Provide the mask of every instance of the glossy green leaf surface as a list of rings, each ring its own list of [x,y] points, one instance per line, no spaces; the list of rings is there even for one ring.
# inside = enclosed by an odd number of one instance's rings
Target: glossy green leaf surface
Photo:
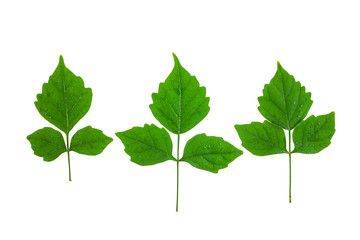
[[[37,95],[37,100],[35,105],[41,115],[48,121],[57,127],[65,133],[69,133],[70,131],[75,125],[88,111],[90,107],[92,98],[92,90],[89,88],[85,88],[82,78],[75,75],[66,67],[62,56],[60,56],[59,64],[52,75],[50,77],[48,83],[44,83],[42,89],[42,93]]]
[[[92,126],[88,126],[84,128],[77,131],[73,136],[71,140],[70,150],[74,151],[81,154],[90,155],[97,155],[101,153],[107,146],[107,145],[111,143],[113,139],[107,136],[100,130],[90,127]]]
[[[192,138],[186,143],[183,156],[180,161],[184,161],[187,162],[193,166],[200,169],[216,173],[221,169],[226,168],[228,165],[230,163],[242,154],[243,152],[224,140],[220,137],[208,136],[205,134],[198,134]]]
[[[181,65],[175,54],[173,54],[175,64],[173,70],[164,82],[160,83],[158,93],[153,93],[152,96],[153,103],[149,106],[155,118],[169,131],[177,135],[176,154],[176,158],[172,156],[172,141],[167,131],[154,125],[145,125],[143,128],[139,127],[135,127],[127,131],[116,133],[125,146],[125,152],[130,156],[132,161],[140,165],[151,165],[163,162],[167,160],[175,160],[177,169],[176,200],[176,211],[178,211],[179,181],[179,170],[180,162],[185,161],[197,168],[216,173],[221,169],[227,167],[229,163],[242,154],[242,151],[233,146],[219,137],[209,137],[204,134],[200,134],[190,139],[186,144],[183,157],[180,160],[180,136],[194,127],[207,116],[210,109],[209,104],[209,97],[206,97],[206,91],[205,87],[201,87],[195,76],[193,76],[186,70]]]
[[[58,131],[54,129],[49,127],[45,127],[36,131],[28,136],[27,137],[31,144],[31,148],[33,149],[35,155],[42,157],[44,161],[52,161],[54,160],[63,153],[66,152],[66,148],[64,140],[62,134]]]
[[[48,121],[65,133],[67,145],[63,144],[65,149],[50,151],[49,146],[39,142],[37,142],[35,154],[40,156],[45,154],[47,160],[51,161],[57,158],[62,152],[67,151],[69,175],[69,181],[71,181],[70,151],[74,151],[82,154],[91,155],[96,155],[101,153],[104,149],[112,140],[100,131],[89,126],[80,130],[73,136],[70,147],[69,134],[75,125],[88,111],[91,105],[92,97],[92,90],[89,88],[85,88],[82,78],[77,76],[73,73],[65,66],[63,57],[60,56],[59,62],[54,72],[50,77],[48,82],[43,84],[42,89],[42,93],[37,95],[37,99],[35,105],[40,114]],[[64,143],[64,139],[60,132],[53,130],[46,130],[49,138],[51,131],[52,137],[57,137],[57,143]],[[33,136],[31,134],[28,138],[34,150]]]
[[[160,83],[158,93],[153,93],[152,96],[153,104],[149,105],[154,116],[166,129],[175,134],[187,132],[195,126],[206,117],[210,109],[209,104],[209,99],[206,95],[206,91],[205,87],[201,87],[195,76],[192,76],[188,71],[183,68],[175,54],[173,54],[175,65],[172,71],[165,81],[164,83]]]
[[[313,154],[319,152],[330,145],[332,138],[335,132],[335,112],[330,113],[325,115],[321,115],[316,117],[313,115],[309,117],[304,121],[299,124],[295,129],[293,133],[293,140],[295,148],[292,152],[297,153]]]
[[[280,153],[287,153],[289,161],[289,203],[292,203],[292,184],[292,163],[292,153],[318,153],[323,149],[330,145],[330,141],[335,132],[335,113],[333,112],[327,115],[316,117],[312,116],[303,121],[307,114],[312,104],[311,93],[305,91],[305,87],[298,82],[296,82],[294,77],[287,72],[278,61],[277,66],[277,72],[268,85],[266,83],[263,92],[263,96],[258,98],[260,105],[258,109],[263,116],[271,122],[264,121],[264,123],[254,122],[250,124],[242,125],[234,125],[242,141],[242,145],[250,152],[255,155],[261,156]],[[283,129],[287,130],[288,141],[286,144],[286,137]],[[291,140],[292,136],[295,149],[292,150]]]
[[[235,128],[242,142],[242,146],[250,152],[255,155],[260,156],[270,155],[274,154],[287,153],[286,144],[286,140],[284,130],[277,126],[267,121],[262,122],[264,123],[257,122],[253,122],[249,124],[239,125],[235,125]]]
[[[263,96],[258,98],[260,105],[258,109],[265,118],[271,122],[285,129],[292,129],[305,118],[313,102],[311,99],[311,93],[305,91],[305,87],[301,86],[300,82],[296,82],[294,77],[287,72],[278,61],[277,66],[277,72],[270,82],[270,84],[266,84],[263,90]]]
[[[140,165],[144,166],[148,165],[152,165],[163,162],[169,160],[176,160],[172,155],[172,142],[170,137],[168,133],[164,128],[160,128],[153,124],[151,125],[145,124],[144,127],[134,127],[126,131],[116,133],[116,136],[120,138],[125,147],[125,152],[131,157],[131,161]]]

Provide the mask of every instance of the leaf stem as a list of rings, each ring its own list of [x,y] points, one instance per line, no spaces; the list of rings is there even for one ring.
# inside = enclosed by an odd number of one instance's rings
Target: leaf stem
[[[68,133],[66,134],[67,148],[68,164],[69,177],[69,181],[73,181],[71,179],[71,174],[70,159],[70,154],[69,139],[69,135]]]
[[[291,197],[291,131],[289,128],[289,152],[288,150],[289,158],[289,203],[291,203],[292,202]]]
[[[176,158],[177,162],[177,189],[176,204],[176,212],[178,212],[178,204],[179,188],[179,154],[180,138],[180,133],[176,134],[178,135],[177,140],[177,160]]]

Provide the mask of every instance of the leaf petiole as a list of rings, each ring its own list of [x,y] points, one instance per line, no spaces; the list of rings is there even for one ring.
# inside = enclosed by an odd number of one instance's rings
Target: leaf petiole
[[[70,154],[69,139],[69,135],[67,132],[66,137],[66,141],[67,141],[66,145],[67,143],[66,148],[67,148],[66,151],[67,149],[68,163],[69,177],[69,181],[73,181],[71,179],[71,173],[70,158]]]
[[[288,150],[289,158],[289,203],[293,202],[291,200],[291,132],[290,128],[288,132],[289,136],[289,152]]]
[[[176,212],[178,212],[178,203],[179,187],[179,161],[180,161],[179,157],[179,153],[180,139],[180,133],[176,134],[178,135],[177,142],[177,160],[176,158],[177,164],[177,189],[176,204]]]

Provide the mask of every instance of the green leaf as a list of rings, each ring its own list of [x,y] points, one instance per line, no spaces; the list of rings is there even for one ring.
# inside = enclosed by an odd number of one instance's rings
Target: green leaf
[[[63,153],[66,152],[66,148],[63,136],[60,132],[54,129],[49,127],[45,127],[36,131],[28,136],[27,137],[31,144],[31,148],[33,149],[35,155],[42,157],[44,161],[52,161],[54,160]]]
[[[278,69],[270,84],[266,84],[263,90],[263,96],[258,98],[260,105],[258,108],[260,112],[270,123],[266,121],[263,123],[254,122],[246,125],[234,125],[242,141],[242,145],[253,154],[261,156],[279,153],[288,153],[289,163],[289,203],[292,203],[291,186],[292,173],[291,166],[291,157],[292,153],[316,153],[330,145],[330,141],[335,131],[335,116],[334,112],[327,115],[316,117],[312,116],[303,122],[312,104],[311,93],[305,92],[305,88],[298,82],[286,71],[282,67],[278,61],[277,65]],[[283,129],[288,130],[288,149],[286,149],[286,141]],[[292,135],[295,149],[291,151],[291,141]],[[294,129],[292,134],[291,129]]]
[[[78,131],[73,137],[70,149],[69,144],[69,133],[75,125],[88,111],[91,105],[92,97],[92,90],[89,88],[85,88],[82,78],[75,75],[66,67],[62,56],[60,56],[59,64],[50,78],[48,82],[43,84],[42,93],[37,95],[37,99],[35,105],[41,115],[47,120],[66,134],[66,142],[65,151],[67,151],[69,174],[69,181],[71,181],[70,150],[89,155],[96,155],[102,152],[107,145],[113,140],[106,136],[99,130],[87,127]],[[41,144],[37,144],[37,151],[39,154],[43,154],[47,152],[47,145]],[[55,154],[47,157],[49,161],[54,160],[57,156],[63,152],[63,149]],[[51,133],[54,135],[61,136],[61,133]],[[64,141],[62,138],[62,144]]]
[[[153,124],[151,125],[145,124],[144,127],[134,127],[126,131],[116,133],[116,136],[120,138],[125,147],[125,152],[131,157],[131,161],[140,165],[144,166],[148,165],[152,165],[163,162],[167,160],[176,160],[172,155],[172,142],[170,137],[168,133],[164,128],[160,128]]]
[[[195,76],[192,76],[181,66],[179,61],[175,54],[173,54],[175,65],[172,71],[165,81],[164,83],[160,83],[158,93],[152,93],[153,104],[150,105],[150,109],[157,120],[166,128],[171,132],[175,134],[184,133],[188,131],[198,124],[201,120],[205,118],[210,109],[209,104],[209,99],[206,95],[206,91],[205,87],[201,87]]]
[[[312,154],[317,153],[329,146],[332,138],[335,132],[335,111],[325,115],[321,115],[316,117],[313,115],[308,118],[304,121],[299,124],[295,129],[293,133],[294,148],[293,153],[299,153]]]
[[[67,134],[68,134],[75,125],[88,111],[90,107],[92,98],[92,89],[84,87],[84,83],[81,77],[76,76],[66,67],[62,56],[60,56],[59,64],[52,75],[50,77],[48,83],[43,83],[42,93],[37,95],[37,100],[35,105],[41,115],[48,121]]]
[[[216,173],[221,169],[226,168],[228,165],[230,163],[242,154],[243,152],[224,140],[220,137],[208,136],[205,134],[198,134],[189,140],[186,144],[184,150],[184,154],[181,160],[187,162],[193,166],[200,169]]]
[[[176,211],[178,211],[179,181],[179,161],[185,161],[197,168],[216,173],[220,169],[227,167],[229,163],[242,154],[242,151],[233,146],[219,137],[208,137],[204,134],[197,135],[188,141],[185,147],[183,159],[179,160],[180,144],[180,135],[190,130],[206,117],[210,109],[209,104],[209,97],[206,97],[206,91],[205,87],[201,87],[195,76],[191,76],[181,65],[175,54],[173,54],[175,64],[173,70],[164,82],[160,83],[158,93],[153,93],[152,96],[153,103],[149,106],[155,118],[166,128],[171,132],[177,135],[177,150],[176,159],[172,155],[172,142],[168,133],[163,127],[161,129],[154,125],[145,125],[143,128],[139,127],[135,127],[127,131],[116,133],[125,146],[125,152],[130,156],[132,161],[140,165],[151,165],[163,162],[167,160],[176,160],[177,169]]]
[[[263,96],[258,98],[260,105],[258,109],[265,118],[271,122],[285,129],[292,129],[305,118],[313,102],[311,99],[311,92],[305,92],[305,87],[301,86],[300,82],[296,82],[293,76],[288,73],[278,62],[277,65],[278,69],[270,84],[266,84],[263,90]]]
[[[250,124],[238,125],[234,125],[242,142],[242,146],[253,154],[258,156],[262,156],[274,154],[287,153],[286,144],[286,140],[284,130],[277,126],[267,121],[262,122],[264,123],[257,122],[253,122]]]
[[[97,155],[101,153],[107,146],[107,145],[111,143],[113,139],[107,136],[100,130],[90,127],[92,126],[88,126],[84,128],[77,131],[72,137],[70,150],[74,151],[81,154],[90,155]]]

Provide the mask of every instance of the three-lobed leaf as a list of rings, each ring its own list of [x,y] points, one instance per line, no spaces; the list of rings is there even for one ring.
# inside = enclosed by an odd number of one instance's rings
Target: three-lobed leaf
[[[116,133],[125,147],[125,152],[130,156],[132,161],[140,165],[152,165],[169,160],[176,160],[177,164],[177,184],[176,211],[178,211],[179,177],[179,161],[187,162],[197,168],[216,173],[221,169],[227,167],[229,163],[242,154],[242,151],[233,146],[219,137],[210,137],[203,134],[196,135],[187,142],[184,151],[183,157],[179,160],[180,139],[180,135],[190,130],[206,117],[210,109],[209,104],[209,97],[206,97],[206,91],[205,87],[201,87],[195,76],[190,75],[190,73],[183,68],[175,54],[173,54],[175,64],[172,71],[164,82],[160,83],[158,93],[153,93],[152,96],[153,103],[149,106],[155,118],[169,131],[177,135],[177,154],[175,159],[172,155],[172,142],[168,132],[164,128],[160,128],[154,125],[146,125],[143,127],[135,127],[126,131]]]
[[[325,115],[321,115],[316,117],[313,115],[309,117],[304,121],[299,124],[295,129],[293,133],[293,140],[295,148],[292,152],[297,153],[313,154],[319,152],[330,145],[331,139],[335,132],[335,111]]]
[[[41,115],[47,120],[65,133],[67,141],[70,132],[78,121],[87,113],[90,107],[92,99],[92,90],[89,88],[85,88],[82,78],[77,76],[73,73],[65,66],[63,57],[60,56],[59,62],[54,72],[50,77],[48,82],[43,84],[42,89],[42,93],[38,94],[35,105]],[[88,126],[78,131],[73,137],[71,143],[71,147],[69,148],[69,143],[65,144],[64,138],[60,132],[52,128],[46,127],[35,132],[27,137],[30,142],[35,155],[43,157],[44,161],[50,161],[54,160],[64,152],[69,151],[74,151],[82,154],[91,155],[96,155],[101,153],[104,149],[113,139],[105,135],[99,130]]]
[[[154,116],[166,129],[175,134],[184,133],[190,130],[206,117],[210,109],[209,104],[209,99],[206,95],[206,91],[205,87],[201,87],[195,76],[192,76],[188,71],[183,68],[175,54],[173,54],[175,65],[172,71],[165,81],[164,83],[160,83],[158,93],[153,93],[152,96],[153,104],[149,105]]]
[[[260,156],[281,153],[288,153],[289,159],[289,203],[292,203],[291,190],[291,153],[317,153],[330,145],[331,139],[335,132],[335,112],[329,114],[316,117],[312,116],[304,120],[312,104],[311,93],[305,91],[305,87],[295,80],[278,62],[277,65],[277,72],[268,85],[266,83],[263,90],[263,96],[259,97],[258,100],[260,105],[258,109],[263,116],[271,122],[264,121],[264,123],[254,122],[250,124],[240,125],[234,125],[237,131],[244,147],[253,154]],[[288,130],[289,144],[289,149],[286,148],[286,141],[284,129]],[[292,136],[295,148],[291,152],[291,138]],[[291,129],[295,130],[291,136]]]
[[[30,142],[35,155],[40,156],[38,157],[43,157],[43,160],[48,162],[54,160],[63,153],[67,151],[66,148],[63,136],[60,132],[54,129],[49,127],[44,128],[40,129],[31,134],[26,137]]]
[[[66,67],[62,56],[60,56],[59,64],[52,75],[50,77],[48,83],[44,83],[42,89],[42,93],[37,95],[37,100],[35,105],[40,114],[48,121],[57,127],[65,133],[68,134],[75,125],[88,111],[90,107],[92,98],[92,90],[89,88],[85,88],[82,78],[77,76]]]
[[[242,142],[242,146],[253,154],[258,156],[262,156],[274,154],[287,153],[286,144],[286,140],[284,130],[277,126],[267,121],[262,122],[264,123],[257,122],[253,122],[249,124],[235,125],[235,128]]]
[[[113,139],[105,135],[101,130],[90,127],[92,126],[88,126],[84,128],[77,131],[73,136],[71,140],[70,149],[71,150],[81,154],[90,155],[97,155],[101,153],[107,146],[107,145],[111,143]]]
[[[227,167],[229,163],[230,163],[242,154],[243,152],[224,140],[224,139],[220,137],[208,136],[205,134],[198,134],[192,138],[186,143],[183,156],[180,161],[184,161],[188,163],[197,168],[215,173],[217,173],[219,170]]]
[[[160,128],[153,124],[151,125],[145,124],[144,127],[134,127],[126,131],[116,133],[116,136],[120,138],[125,147],[125,152],[131,157],[131,161],[140,165],[144,166],[148,165],[152,165],[163,162],[169,160],[176,160],[172,155],[172,149],[173,145],[169,134],[164,128]]]
[[[265,118],[271,122],[285,129],[291,130],[305,118],[313,102],[311,99],[311,92],[305,92],[305,87],[301,86],[300,82],[296,82],[294,77],[287,72],[278,61],[277,66],[277,72],[270,82],[270,84],[265,84],[263,91],[263,96],[258,98],[260,105],[258,109]]]

